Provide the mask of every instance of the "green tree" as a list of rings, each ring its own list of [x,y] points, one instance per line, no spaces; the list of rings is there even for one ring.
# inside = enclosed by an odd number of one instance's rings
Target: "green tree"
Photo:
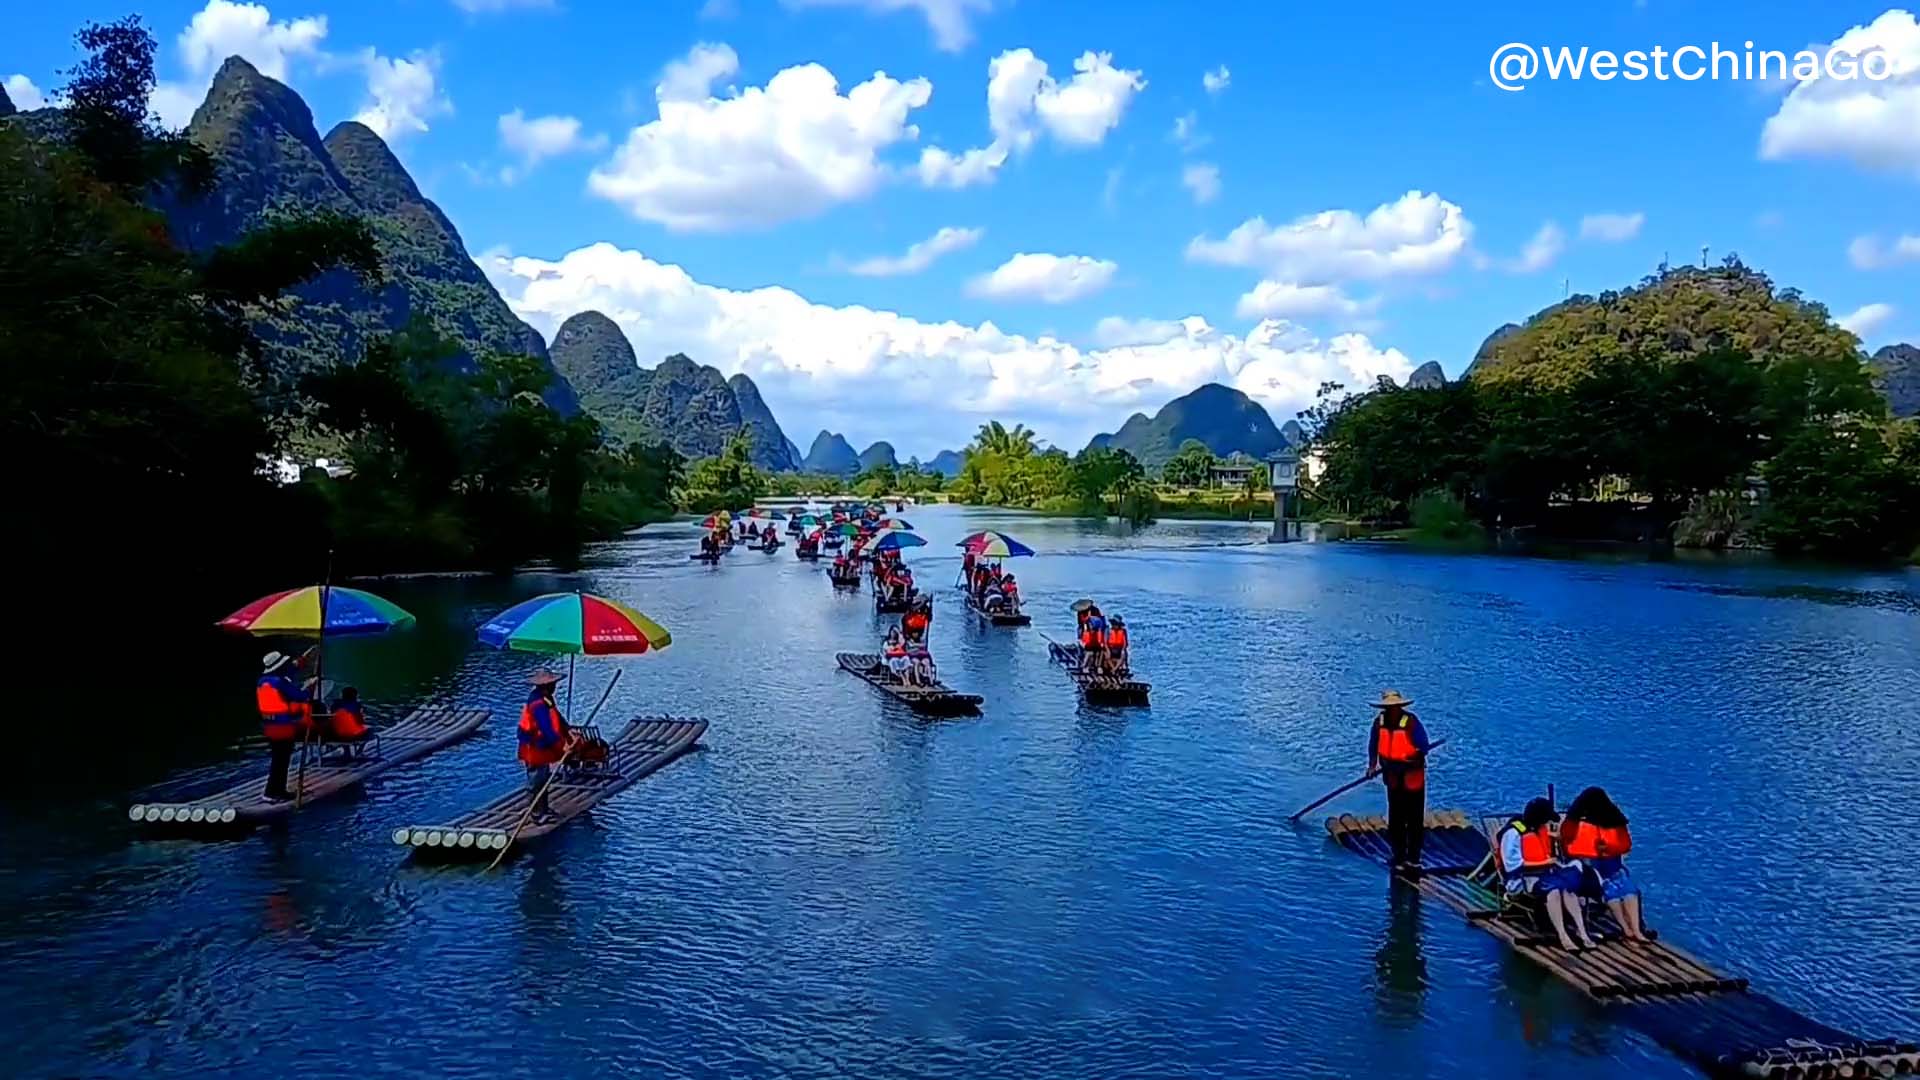
[[[767,475],[753,465],[751,460],[752,442],[750,433],[743,430],[732,436],[720,456],[695,462],[688,471],[682,501],[686,508],[695,512],[704,512],[721,509],[738,509],[749,505],[768,492]]]
[[[883,463],[861,473],[853,480],[853,489],[856,493],[869,498],[876,498],[901,490],[897,473],[894,466]]]
[[[1035,434],[1023,425],[1016,424],[1010,429],[996,420],[981,426],[971,446],[979,450],[999,454],[1010,460],[1025,458],[1035,452]]]
[[[1920,453],[1910,424],[1889,428],[1853,419],[1829,425],[1802,425],[1765,466],[1770,499],[1763,524],[1770,541],[1784,553],[1850,558],[1908,554],[1920,540]]]
[[[1162,480],[1173,487],[1203,487],[1208,483],[1211,469],[1216,460],[1215,456],[1205,445],[1194,439],[1188,439],[1180,445],[1173,456],[1162,468]]]

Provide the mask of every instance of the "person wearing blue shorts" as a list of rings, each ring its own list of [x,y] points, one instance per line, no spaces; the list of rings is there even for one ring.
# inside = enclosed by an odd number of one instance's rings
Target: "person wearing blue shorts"
[[[1602,788],[1590,787],[1579,794],[1570,805],[1559,832],[1567,857],[1581,860],[1587,868],[1582,891],[1604,901],[1625,938],[1633,942],[1648,940],[1642,920],[1640,891],[1623,862],[1633,843],[1626,818]]]
[[[1579,864],[1564,864],[1555,857],[1552,825],[1561,818],[1548,799],[1537,798],[1530,801],[1521,815],[1509,821],[1495,837],[1494,856],[1505,890],[1510,894],[1540,896],[1550,923],[1563,948],[1573,953],[1597,947],[1587,931],[1579,893],[1584,873]]]

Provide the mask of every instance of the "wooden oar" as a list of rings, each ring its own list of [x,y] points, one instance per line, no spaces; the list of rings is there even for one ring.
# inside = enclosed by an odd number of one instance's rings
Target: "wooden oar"
[[[1300,818],[1341,795],[1373,779],[1380,773],[1377,768],[1362,776],[1335,789],[1293,814],[1288,819],[1290,823],[1297,823]],[[1446,737],[1432,743],[1428,748],[1427,754],[1447,743]]]
[[[566,749],[532,799],[513,830],[507,845],[502,847],[488,867],[489,871],[496,868],[513,845],[552,784],[561,772],[567,757],[573,751],[571,746]],[[607,700],[625,669],[617,668],[601,698],[582,727],[589,726]]]

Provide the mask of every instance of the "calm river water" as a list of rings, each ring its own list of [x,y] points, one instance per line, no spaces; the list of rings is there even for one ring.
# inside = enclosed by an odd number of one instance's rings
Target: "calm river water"
[[[443,694],[497,710],[485,735],[376,781],[362,796],[307,811],[290,827],[223,844],[135,840],[120,800],[42,806],[0,822],[0,1027],[14,1076],[270,1077],[421,1076],[870,1077],[1695,1076],[1440,907],[1393,890],[1380,872],[1284,817],[1362,767],[1368,700],[1385,686],[1406,691],[1437,738],[1432,804],[1496,812],[1543,791],[1604,783],[1635,821],[1635,865],[1655,926],[1815,1017],[1862,1034],[1920,1036],[1920,913],[1911,890],[1920,788],[1920,578],[1749,564],[1606,564],[1429,555],[1383,547],[1259,544],[1260,526],[1166,523],[1135,536],[1118,526],[943,508],[908,511],[932,545],[908,556],[938,595],[933,644],[949,683],[986,696],[981,719],[918,722],[835,668],[832,654],[877,640],[868,595],[836,596],[821,573],[791,556],[739,552],[714,569],[687,562],[692,526],[661,526],[601,552],[582,574],[382,582],[371,586],[420,615],[411,633],[330,646],[329,663],[390,711]],[[520,781],[511,726],[533,658],[471,645],[483,616],[538,591],[578,587],[623,598],[672,628],[676,644],[657,655],[581,664],[582,712],[618,663],[628,669],[603,720],[647,710],[709,716],[706,744],[499,872],[408,866],[388,838],[395,824],[442,820]],[[1129,617],[1139,670],[1156,685],[1150,711],[1089,711],[1047,660],[1041,632],[1064,637],[1081,594]],[[1026,631],[978,629],[956,604],[952,540],[977,527],[1003,527],[1041,551],[1017,567],[1037,623]],[[235,738],[249,731],[246,646],[235,642],[234,685],[209,688],[209,709]],[[232,753],[185,778],[204,783],[247,764]],[[1379,812],[1371,785],[1329,808]]]

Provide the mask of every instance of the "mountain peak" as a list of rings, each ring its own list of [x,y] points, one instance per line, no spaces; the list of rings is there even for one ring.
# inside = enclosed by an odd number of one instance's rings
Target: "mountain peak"
[[[1222,458],[1237,451],[1259,460],[1287,443],[1267,412],[1239,389],[1209,382],[1170,402],[1151,418],[1136,412],[1113,435],[1096,437],[1090,445],[1127,451],[1149,470],[1158,470],[1188,439],[1196,439]]]
[[[622,366],[637,369],[637,358],[628,340],[617,324],[600,312],[589,310],[577,314],[564,321],[556,332],[550,350],[557,359],[564,346],[576,359],[591,351],[595,361],[612,361]]]
[[[1404,386],[1410,389],[1436,389],[1445,387],[1447,380],[1443,370],[1437,361],[1429,361],[1416,368],[1408,377]]]
[[[381,137],[359,121],[349,120],[337,124],[324,138],[324,145],[338,168],[352,182],[356,196],[369,205],[386,213],[409,202],[432,207],[424,198],[408,172]],[[434,206],[432,213],[445,232],[451,233],[453,229]]]
[[[877,441],[858,454],[857,458],[861,471],[882,467],[897,467],[899,463],[893,446],[887,441]]]
[[[838,434],[822,430],[815,438],[802,463],[803,472],[848,476],[855,474],[860,470],[859,456],[845,439]]]
[[[1893,414],[1900,417],[1920,416],[1920,347],[1910,344],[1902,343],[1882,347],[1873,354],[1871,366],[1875,383],[1886,397]]]
[[[793,471],[799,469],[800,459],[753,381],[744,373],[737,373],[726,380],[726,384],[735,396],[742,422],[753,439],[753,460],[756,465],[775,471]]]
[[[10,116],[14,114],[18,111],[5,90],[4,85],[0,85],[0,117]]]

